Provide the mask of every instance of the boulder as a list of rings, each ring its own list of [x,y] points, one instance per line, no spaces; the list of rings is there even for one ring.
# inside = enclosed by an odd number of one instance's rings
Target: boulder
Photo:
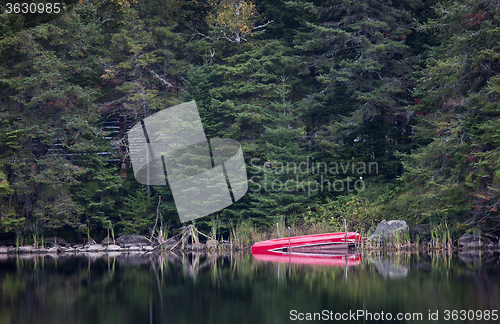
[[[498,248],[499,240],[497,236],[487,234],[469,233],[465,233],[460,237],[459,241],[459,245],[464,249],[483,249]]]
[[[0,254],[7,254],[8,252],[8,247],[4,246],[0,246]]]
[[[368,239],[368,241],[377,240],[386,240],[391,238],[396,235],[399,235],[410,230],[406,222],[402,220],[392,220],[388,221],[384,220],[380,222],[375,231]]]
[[[117,238],[115,243],[123,247],[140,246],[144,246],[151,245],[150,242],[145,236],[133,234],[127,234]]]
[[[105,246],[114,244],[116,243],[114,243],[112,238],[105,237],[101,242],[101,245]]]

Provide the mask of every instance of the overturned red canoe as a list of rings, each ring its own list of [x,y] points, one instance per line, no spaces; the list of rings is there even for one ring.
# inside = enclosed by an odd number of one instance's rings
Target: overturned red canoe
[[[252,247],[252,254],[261,253],[267,251],[288,251],[289,247],[291,252],[301,252],[305,253],[324,252],[326,253],[333,250],[346,249],[351,245],[356,244],[361,242],[361,234],[354,232],[339,232],[337,233],[331,233],[299,236],[268,240],[255,243]]]

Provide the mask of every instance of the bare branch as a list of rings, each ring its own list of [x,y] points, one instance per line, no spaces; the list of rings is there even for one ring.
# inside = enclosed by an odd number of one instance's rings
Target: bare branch
[[[266,23],[262,25],[257,26],[253,28],[255,30],[266,27],[268,24],[269,26],[269,24],[274,22],[274,20],[270,20],[272,21],[269,21]]]
[[[154,77],[160,81],[163,85],[167,86],[172,87],[172,84],[171,84],[160,76],[155,72],[153,70],[149,70],[149,71],[153,76]]]
[[[190,42],[196,35],[202,36],[202,38],[209,39],[211,39],[211,37],[200,32],[197,29],[191,28],[195,33],[192,34],[190,38]]]
[[[323,94],[330,88],[331,84],[332,83],[328,84],[328,86],[324,89],[321,91],[319,92],[322,94]]]

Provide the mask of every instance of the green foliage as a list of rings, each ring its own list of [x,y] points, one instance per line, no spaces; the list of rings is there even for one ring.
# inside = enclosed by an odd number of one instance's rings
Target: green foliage
[[[362,233],[366,233],[375,228],[382,219],[401,219],[406,220],[413,224],[411,213],[404,204],[408,203],[408,200],[399,200],[404,188],[398,182],[382,182],[370,181],[366,183],[366,189],[359,192],[348,193],[331,198],[327,198],[325,203],[320,205],[315,208],[311,208],[304,216],[311,218],[315,221],[326,221],[334,228],[340,231],[344,230],[344,224],[343,220],[347,219],[348,230],[358,231]]]
[[[438,222],[448,219],[462,222],[468,226],[491,230],[498,228],[498,190],[496,186],[494,174],[498,167],[498,154],[497,135],[498,129],[494,125],[498,122],[496,82],[497,76],[500,71],[496,63],[498,47],[499,23],[497,17],[498,7],[483,1],[461,1],[454,3],[436,5],[437,18],[428,21],[423,27],[426,31],[433,32],[440,41],[440,45],[433,48],[429,53],[425,68],[421,73],[415,95],[422,104],[418,106],[419,110],[428,113],[418,119],[418,124],[414,127],[415,139],[426,144],[410,155],[402,155],[406,171],[402,179],[407,182],[408,194],[415,198],[416,208],[424,216],[422,220]]]

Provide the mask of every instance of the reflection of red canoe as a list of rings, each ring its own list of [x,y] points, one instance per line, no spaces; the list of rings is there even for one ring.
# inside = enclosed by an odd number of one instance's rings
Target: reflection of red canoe
[[[337,266],[354,266],[360,264],[362,258],[360,254],[349,254],[339,255],[323,254],[301,253],[291,253],[279,251],[263,251],[257,252],[251,251],[254,257],[260,260],[270,262],[276,262],[300,264],[320,265]]]
[[[262,253],[268,251],[287,251],[290,246],[290,252],[329,253],[342,249],[346,250],[350,245],[362,242],[360,233],[350,232],[341,232],[339,233],[331,233],[311,235],[282,238],[258,242],[252,246],[252,254]]]

